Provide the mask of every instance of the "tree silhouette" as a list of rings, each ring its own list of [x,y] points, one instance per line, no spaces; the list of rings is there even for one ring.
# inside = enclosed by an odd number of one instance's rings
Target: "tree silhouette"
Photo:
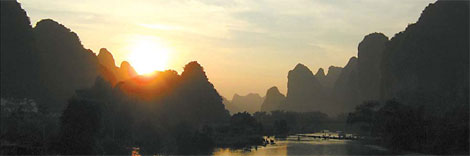
[[[91,100],[72,98],[69,102],[68,106],[64,111],[61,117],[61,121],[60,142],[61,146],[60,151],[61,154],[72,155],[82,155],[97,154],[101,153],[101,149],[98,145],[98,140],[99,134],[102,129],[102,104]]]

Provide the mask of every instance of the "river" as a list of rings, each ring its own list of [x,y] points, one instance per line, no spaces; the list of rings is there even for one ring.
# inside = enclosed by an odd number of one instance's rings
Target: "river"
[[[226,148],[216,148],[212,154],[216,156],[241,155],[389,155],[394,154],[386,149],[379,146],[362,144],[361,142],[353,140],[322,139],[317,139],[306,137],[301,137],[300,139],[296,136],[290,136],[284,139],[274,139],[276,144],[271,144],[264,146],[259,146],[256,148],[241,150],[234,150]]]

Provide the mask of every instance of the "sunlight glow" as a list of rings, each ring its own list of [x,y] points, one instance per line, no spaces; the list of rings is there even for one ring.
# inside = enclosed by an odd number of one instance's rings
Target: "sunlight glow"
[[[162,45],[159,39],[151,36],[140,36],[133,39],[133,43],[130,48],[131,53],[128,55],[128,59],[139,75],[148,74],[152,73],[156,71],[162,71],[166,69],[170,53],[169,49]]]

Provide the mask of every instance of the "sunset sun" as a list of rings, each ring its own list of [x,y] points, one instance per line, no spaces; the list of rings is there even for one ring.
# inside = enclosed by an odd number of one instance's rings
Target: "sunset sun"
[[[139,39],[135,40],[133,44],[130,49],[130,53],[128,57],[129,60],[134,67],[137,73],[141,75],[143,74],[147,74],[151,73],[155,71],[161,71],[166,69],[168,61],[169,55],[169,49],[164,46],[157,40],[153,38],[149,37],[140,37]]]

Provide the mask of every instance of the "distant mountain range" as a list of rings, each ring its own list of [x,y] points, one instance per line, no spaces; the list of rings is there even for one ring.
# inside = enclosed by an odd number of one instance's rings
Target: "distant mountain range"
[[[258,94],[254,93],[250,93],[244,96],[243,96],[236,94],[235,93],[231,101],[224,98],[224,103],[226,107],[226,109],[230,111],[233,114],[239,112],[248,112],[252,114],[255,112],[260,111],[261,106],[264,100],[264,97],[262,97]]]

